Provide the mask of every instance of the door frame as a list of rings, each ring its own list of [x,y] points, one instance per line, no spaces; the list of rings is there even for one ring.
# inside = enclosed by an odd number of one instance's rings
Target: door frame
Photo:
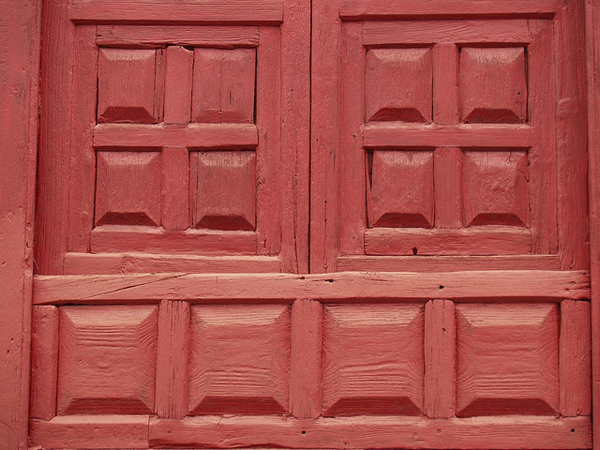
[[[6,13],[0,16],[0,35],[5,43],[0,54],[0,101],[0,116],[4,119],[0,125],[0,237],[0,326],[0,354],[3,358],[0,371],[3,388],[0,396],[0,444],[7,449],[27,449],[29,391],[32,288],[34,261],[32,256],[38,126],[39,65],[42,0],[22,1],[0,0],[0,10]],[[600,33],[600,0],[586,1],[586,28],[588,92],[588,148],[590,205],[589,209],[592,294],[592,339],[593,359],[592,364],[594,435],[594,450],[600,450]]]

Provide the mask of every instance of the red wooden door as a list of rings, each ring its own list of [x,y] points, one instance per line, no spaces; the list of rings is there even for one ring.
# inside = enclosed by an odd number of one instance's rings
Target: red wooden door
[[[289,0],[176,1],[172,0],[47,0],[44,8],[42,50],[42,107],[36,227],[36,274],[34,286],[30,442],[44,449],[201,448],[363,448],[578,449],[591,447],[590,326],[586,210],[585,102],[581,62],[583,8],[558,1],[357,0],[312,2]]]

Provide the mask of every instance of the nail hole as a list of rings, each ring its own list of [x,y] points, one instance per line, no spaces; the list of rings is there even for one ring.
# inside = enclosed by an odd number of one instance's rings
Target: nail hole
[[[412,250],[413,255],[417,255],[418,252],[418,248],[417,247],[413,247]]]
[[[571,433],[574,433],[575,431],[575,429],[571,429]]]
[[[306,433],[306,432],[304,429],[302,432],[302,435],[305,435]]]
[[[440,290],[443,290],[444,288],[443,284],[442,286],[441,284],[439,287]]]

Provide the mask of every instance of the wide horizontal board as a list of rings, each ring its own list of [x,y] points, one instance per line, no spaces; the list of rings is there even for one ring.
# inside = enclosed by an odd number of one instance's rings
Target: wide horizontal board
[[[278,257],[262,256],[207,256],[137,253],[102,253],[98,254],[80,253],[66,253],[64,263],[64,275],[102,274],[146,273],[169,272],[204,273],[260,273],[279,272],[281,268],[281,263]]]
[[[225,48],[234,47],[256,47],[259,43],[259,27],[223,26],[160,26],[111,25],[98,25],[97,30],[96,44],[100,46],[154,47],[169,45],[183,45],[201,47]]]
[[[469,256],[361,256],[342,256],[337,259],[337,271],[359,271],[363,270],[387,272],[442,272],[465,271],[502,270],[560,270],[560,260],[558,256],[552,255]]]
[[[504,20],[441,20],[435,22],[420,20],[402,21],[365,22],[363,29],[363,45],[369,46],[403,44],[401,45],[417,44],[454,43],[459,44],[479,43],[524,44],[530,41],[530,34],[527,20],[508,21]]]
[[[382,148],[386,149],[414,147],[419,148],[453,147],[507,148],[530,148],[532,143],[532,132],[530,127],[526,125],[420,125],[378,124],[364,126],[364,146],[371,149]]]
[[[452,229],[419,229],[397,228],[374,228],[365,230],[365,253],[369,255],[433,255],[437,256],[454,255],[494,255],[498,254],[511,255],[521,255],[531,253],[532,243],[531,231],[524,228],[496,226],[486,226],[478,229],[474,228]]]
[[[237,23],[276,24],[281,22],[283,18],[283,1],[279,0],[205,0],[201,1],[185,0],[74,0],[71,10],[71,19],[77,23],[141,23],[145,24],[156,23]]]
[[[436,18],[443,17],[461,18],[468,17],[512,17],[545,18],[552,17],[556,10],[556,0],[506,0],[502,1],[492,0],[362,0],[343,0],[340,13],[342,18],[351,20],[368,19],[396,19],[418,17]]]
[[[296,299],[312,299],[325,302],[364,301],[387,301],[443,299],[466,301],[506,300],[525,301],[537,300],[558,301],[565,299],[587,299],[590,294],[589,273],[580,271],[468,271],[462,272],[418,273],[407,272],[391,273],[346,272],[331,274],[309,275],[275,274],[167,274],[52,276],[36,276],[34,280],[34,304],[137,302],[141,301],[184,300],[193,302],[238,301],[250,300],[291,302]]]
[[[216,416],[196,417],[179,420],[124,416],[65,416],[46,421],[35,419],[30,421],[31,443],[46,448],[112,449],[133,448],[234,448],[255,447],[267,449],[272,448],[318,449],[345,448],[349,449],[376,448],[445,449],[451,441],[453,448],[470,449],[580,449],[591,449],[591,417],[563,418],[527,416],[505,417],[500,416],[463,419],[430,419],[423,417],[358,416],[345,418],[295,419],[290,417],[240,416]]]
[[[258,135],[257,126],[250,124],[217,124],[159,125],[117,124],[101,124],[94,127],[93,138],[93,144],[96,149],[105,150],[113,150],[133,148],[152,151],[153,149],[165,147],[185,147],[189,149],[248,149],[255,148],[258,144]]]
[[[95,227],[91,234],[91,253],[116,252],[169,253],[195,255],[202,254],[225,255],[256,255],[256,233],[247,231],[197,230],[175,231],[156,227],[117,225]]]

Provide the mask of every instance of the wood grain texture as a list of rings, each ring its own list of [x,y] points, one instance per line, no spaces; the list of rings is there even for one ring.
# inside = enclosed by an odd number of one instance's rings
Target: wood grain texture
[[[323,332],[322,328],[323,312],[323,307],[321,303],[311,300],[301,299],[296,301],[292,304],[291,317],[291,351],[290,374],[290,411],[295,418],[317,418],[321,413],[322,346]]]
[[[78,449],[115,449],[124,447],[130,449],[148,449],[148,434],[149,416],[117,415],[75,415],[73,416],[58,416],[50,421],[44,421],[37,419],[30,420],[30,445],[34,446],[38,445],[45,448]]]
[[[586,299],[590,296],[589,274],[581,271],[470,271],[464,272],[417,273],[386,273],[346,272],[328,275],[254,274],[213,274],[209,275],[175,274],[107,275],[71,276],[37,276],[34,280],[34,304],[133,302],[137,301],[180,300],[200,301],[219,300],[235,301],[255,299],[285,302],[299,298],[338,303],[364,299],[381,301],[428,300],[442,297],[449,300],[472,301],[510,300],[517,303],[532,300],[561,301],[565,299]],[[512,286],[508,292],[506,286]]]
[[[61,307],[60,320],[59,374],[58,380],[57,407],[59,415],[78,414],[150,414],[155,412],[155,394],[157,331],[157,308],[153,306],[117,306],[101,307],[90,306],[86,307]]]
[[[56,415],[56,398],[58,371],[59,318],[58,308],[51,306],[37,306],[33,308],[32,317],[31,360],[31,377],[30,404],[29,417],[49,420]]]
[[[433,47],[433,116],[435,123],[444,124],[455,124],[459,122],[459,108],[458,101],[459,97],[458,84],[458,77],[459,49],[454,43],[447,44],[438,44]],[[434,27],[435,31],[439,27]]]
[[[167,45],[175,45],[201,47],[225,48],[236,47],[257,47],[259,40],[259,27],[227,26],[204,26],[200,27],[180,25],[175,27],[162,25],[147,26],[125,25],[98,25],[96,43],[100,46],[126,46],[130,48],[141,47],[154,47]]]
[[[191,255],[256,255],[256,236],[255,232],[241,231],[200,230],[174,231],[155,227],[109,225],[94,228],[91,238],[91,249],[92,253],[113,252],[165,253]]]
[[[78,253],[66,253],[64,272],[69,275],[98,274],[154,273],[161,272],[210,273],[247,273],[280,272],[281,262],[277,257],[259,256],[205,256],[135,253],[100,253],[96,254]]]
[[[560,303],[560,314],[561,318],[560,329],[560,409],[561,415],[566,417],[590,414],[592,397],[591,386],[591,336],[590,303],[566,300]]]
[[[27,422],[30,382],[31,320],[31,286],[34,261],[33,256],[36,165],[38,137],[38,117],[40,53],[41,4],[37,2],[14,2],[8,0],[0,2],[0,89],[0,208],[0,323],[0,409],[0,445],[8,450],[19,450],[27,448]],[[57,26],[55,40],[64,37],[64,28]],[[44,251],[57,243],[44,243]],[[67,104],[61,104],[69,114]],[[54,265],[49,260],[46,268]],[[52,14],[47,20],[56,20]]]
[[[190,172],[190,166],[189,162],[190,156],[187,148],[177,147],[164,147],[161,152],[161,189],[162,193],[161,206],[161,224],[165,229],[178,230],[185,230],[190,228],[191,224],[189,198]]]
[[[491,142],[496,147],[521,148],[531,147],[531,127],[525,125],[514,125],[510,126],[502,125],[418,125],[408,124],[400,126],[396,124],[371,124],[364,127],[364,146],[368,148],[399,148],[416,147],[429,149],[435,147],[471,147],[488,148]]]
[[[190,122],[191,101],[192,89],[192,72],[194,61],[194,52],[183,47],[177,46],[169,46],[165,51],[164,110],[164,122],[170,124],[186,124]]]
[[[323,321],[323,416],[332,417],[362,415],[423,415],[423,384],[424,372],[423,335],[423,307],[419,305],[333,305],[325,307]]]
[[[425,306],[425,324],[424,339],[425,355],[424,410],[428,417],[435,418],[449,418],[454,416],[456,396],[456,336],[455,307],[453,302],[446,300],[431,300]]]
[[[531,253],[532,245],[531,231],[520,227],[500,226],[487,225],[487,226],[458,229],[403,229],[381,228],[370,229],[365,232],[365,254],[370,255],[485,255],[510,254],[518,255]]]
[[[189,412],[193,415],[216,414],[233,414],[248,415],[281,414],[288,411],[290,352],[290,307],[279,305],[222,305],[212,306],[192,306],[191,352],[189,362]]]
[[[594,430],[593,436],[594,450],[600,449],[600,291],[597,287],[600,279],[600,118],[600,6],[595,2],[588,2],[585,6],[587,66],[588,128],[589,195],[590,231],[590,252],[591,278],[594,283],[594,288],[591,293],[591,326],[592,372],[591,383],[592,393],[592,410]]]
[[[99,150],[110,149],[124,149],[130,147],[153,150],[164,146],[185,147],[191,150],[209,149],[214,150],[245,149],[257,147],[258,141],[257,129],[254,125],[246,124],[193,124],[185,126],[177,125],[148,125],[126,124],[102,124],[95,127],[94,132],[94,147]]]
[[[559,336],[558,309],[556,305],[541,304],[499,305],[472,304],[457,306],[457,380],[456,407],[457,415],[464,417],[484,415],[524,414],[541,415],[554,415],[558,412],[559,390],[558,346]]]
[[[527,416],[460,419],[439,419],[435,420],[419,417],[369,417],[362,416],[345,418],[324,418],[308,421],[296,420],[287,418],[211,417],[174,421],[151,419],[149,445],[170,448],[178,442],[185,442],[188,447],[196,445],[209,448],[237,448],[255,445],[260,448],[279,447],[288,447],[300,449],[363,448],[378,448],[445,449],[451,441],[453,446],[467,450],[488,449],[512,450],[516,448],[533,450],[542,446],[548,449],[574,449],[591,448],[591,422],[589,417],[559,419],[551,417],[537,417]],[[525,435],[529,437],[527,441],[523,439]]]
[[[467,43],[484,43],[488,44],[507,43],[517,43],[524,44],[528,42],[530,37],[528,25],[526,20],[495,20],[437,20],[433,22],[429,20],[390,21],[368,21],[364,23],[363,32],[363,44],[367,46],[373,46],[399,44],[449,44],[454,46],[456,42]]]
[[[342,4],[340,14],[342,18],[351,20],[370,19],[405,19],[417,17],[438,18],[444,18],[449,17],[453,18],[480,17],[507,17],[516,16],[520,18],[527,17],[551,17],[557,9],[556,0],[511,0],[498,3],[493,0],[480,0],[469,4],[469,8],[464,8],[464,3],[459,0],[398,0],[391,2],[384,0],[344,0]]]
[[[434,153],[434,168],[435,222],[435,227],[441,229],[447,228],[452,229],[457,229],[462,227],[463,223],[463,152],[457,148],[437,148]]]
[[[225,1],[211,0],[200,2],[189,0],[182,1],[174,0],[162,0],[158,2],[150,0],[75,0],[71,8],[71,19],[78,23],[100,22],[107,23],[188,23],[201,24],[209,23],[279,24],[283,18],[283,1],[279,0],[229,0]]]
[[[188,410],[188,361],[190,349],[190,305],[185,302],[174,302],[162,301],[159,307],[158,318],[158,333],[156,375],[156,412],[158,416],[171,419],[179,419],[184,417]]]
[[[339,271],[354,271],[369,270],[381,272],[438,272],[500,270],[559,270],[560,266],[559,256],[553,255],[520,255],[496,256],[412,256],[343,256],[337,259],[337,267]]]

